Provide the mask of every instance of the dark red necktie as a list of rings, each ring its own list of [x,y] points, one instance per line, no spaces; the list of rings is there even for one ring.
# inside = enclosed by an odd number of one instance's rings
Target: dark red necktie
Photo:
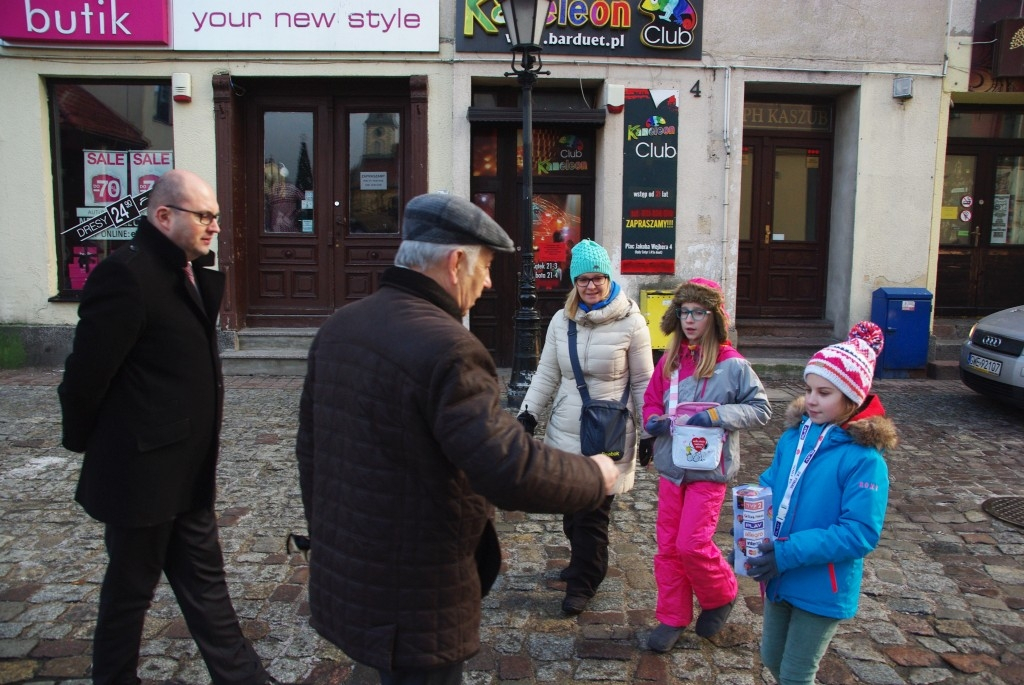
[[[188,282],[188,288],[195,297],[198,302],[201,302],[201,296],[196,281],[193,268],[190,262],[186,262],[186,264],[183,268],[185,272]]]

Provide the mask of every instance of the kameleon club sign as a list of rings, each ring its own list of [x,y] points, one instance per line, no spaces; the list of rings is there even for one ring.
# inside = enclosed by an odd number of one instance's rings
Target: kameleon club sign
[[[699,60],[701,56],[703,0],[550,0],[542,46],[544,54],[609,55]],[[507,53],[511,46],[498,0],[457,0],[456,47],[458,51]]]

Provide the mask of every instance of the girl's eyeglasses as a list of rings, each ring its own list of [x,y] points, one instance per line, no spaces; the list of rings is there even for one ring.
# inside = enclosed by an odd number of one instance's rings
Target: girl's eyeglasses
[[[702,321],[711,312],[707,310],[692,310],[679,308],[677,311],[678,318],[682,321],[689,317],[693,319],[696,323]]]

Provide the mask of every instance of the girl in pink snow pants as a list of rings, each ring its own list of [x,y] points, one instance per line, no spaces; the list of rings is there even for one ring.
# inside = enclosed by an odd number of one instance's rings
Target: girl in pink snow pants
[[[656,614],[659,624],[648,638],[648,648],[660,652],[670,651],[685,628],[693,621],[693,597],[702,608],[693,630],[702,637],[709,637],[722,630],[737,597],[737,582],[732,569],[713,540],[728,484],[740,467],[738,430],[766,425],[772,414],[764,387],[748,362],[733,348],[727,337],[728,323],[721,286],[708,279],[696,278],[679,285],[661,322],[661,331],[670,337],[667,350],[657,364],[644,397],[643,417],[646,431],[655,437],[654,464],[660,474],[657,521],[657,551],[653,563],[658,592]],[[723,428],[727,435],[718,466],[709,470],[678,467],[672,459],[672,416],[689,415],[688,425]]]

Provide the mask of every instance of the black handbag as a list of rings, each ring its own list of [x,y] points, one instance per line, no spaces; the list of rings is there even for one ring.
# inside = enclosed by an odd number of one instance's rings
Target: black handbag
[[[595,400],[591,398],[580,367],[577,348],[577,327],[575,321],[570,320],[568,327],[568,339],[570,359],[578,390],[582,399],[580,434],[581,452],[586,456],[602,453],[617,461],[624,456],[625,445],[628,423],[632,418],[627,405],[630,389],[628,381],[621,400]]]

